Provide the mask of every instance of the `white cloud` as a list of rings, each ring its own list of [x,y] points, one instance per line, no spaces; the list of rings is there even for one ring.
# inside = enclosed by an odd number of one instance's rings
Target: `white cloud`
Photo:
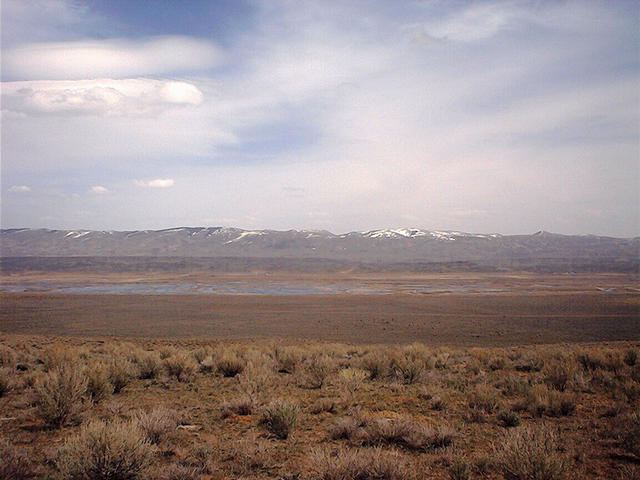
[[[11,186],[9,189],[10,192],[22,193],[31,191],[31,188],[28,186],[24,185],[20,185],[18,186]]]
[[[34,81],[6,82],[2,84],[3,110],[28,114],[103,115],[117,116],[154,114],[170,108],[200,105],[203,99],[203,94],[194,84],[180,81],[169,81],[140,78],[119,80],[107,79],[64,81]]]
[[[109,192],[109,190],[103,186],[97,185],[99,186],[92,186],[90,191],[96,194],[105,194]]]
[[[3,50],[3,76],[24,80],[36,80],[110,78],[130,78],[136,76],[198,71],[212,67],[220,63],[223,56],[221,49],[212,42],[181,36],[164,36],[138,40],[114,39],[102,40],[27,44]]]
[[[146,181],[140,180],[135,180],[135,184],[140,187],[163,188],[172,187],[174,184],[174,179],[168,178],[163,179],[159,177],[158,179],[154,179]]]

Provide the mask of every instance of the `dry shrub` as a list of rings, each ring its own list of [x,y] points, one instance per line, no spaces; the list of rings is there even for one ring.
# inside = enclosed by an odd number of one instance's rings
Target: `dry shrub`
[[[363,382],[367,376],[367,374],[364,370],[356,368],[349,367],[339,371],[337,377],[338,385],[345,397],[350,398],[362,387]]]
[[[376,350],[361,358],[360,367],[367,372],[370,380],[381,379],[387,376],[391,365],[391,361],[388,355],[383,350]]]
[[[300,349],[295,347],[288,347],[276,346],[274,349],[274,359],[276,363],[276,368],[279,373],[286,373],[293,374],[302,357],[302,353]]]
[[[232,442],[226,445],[223,452],[220,452],[220,456],[223,461],[228,462],[226,468],[236,475],[246,475],[255,472],[267,470],[270,466],[271,459],[273,455],[269,452],[269,442],[258,438],[254,435],[249,436]]]
[[[136,414],[136,420],[139,427],[151,444],[159,444],[164,440],[170,437],[177,429],[179,417],[178,413],[173,410],[161,406],[148,413],[143,411]]]
[[[192,352],[192,355],[195,361],[199,364],[203,362],[206,358],[212,355],[212,351],[211,347],[205,346],[206,347],[201,347],[197,349]]]
[[[543,358],[538,355],[534,354],[529,354],[518,361],[515,365],[515,369],[518,371],[530,373],[531,372],[538,372],[542,370],[545,363]]]
[[[287,439],[297,424],[300,409],[296,404],[277,401],[269,405],[262,414],[260,421],[260,425],[279,439]]]
[[[383,445],[392,445],[410,450],[427,451],[451,445],[456,435],[455,431],[446,425],[432,427],[423,423],[417,422],[410,418],[383,419],[366,417],[356,413],[354,416],[338,419],[330,429],[330,434],[333,439],[347,439],[353,443],[370,446]]]
[[[391,371],[396,379],[406,384],[412,384],[417,382],[422,376],[425,371],[425,363],[423,359],[415,355],[411,355],[408,351],[394,357],[391,363]]]
[[[488,385],[478,385],[473,392],[470,393],[468,401],[468,406],[472,409],[478,409],[490,414],[500,408],[502,403],[499,393],[496,389]]]
[[[452,480],[470,480],[472,477],[472,470],[471,466],[467,460],[463,457],[457,457],[452,460],[448,470],[449,474],[449,478]]]
[[[553,432],[544,426],[538,427],[525,427],[509,430],[495,446],[495,453],[500,468],[506,480],[558,480],[563,479],[570,473],[571,465],[568,459],[561,453],[556,436]]]
[[[138,369],[138,379],[155,379],[160,375],[162,368],[161,360],[158,354],[154,352],[142,351],[136,356],[135,362]]]
[[[221,374],[225,377],[234,377],[239,374],[242,373],[246,366],[246,362],[237,352],[231,351],[225,351],[217,361],[217,367],[216,365],[217,372]]]
[[[606,364],[606,360],[604,356],[601,351],[592,349],[590,350],[583,349],[582,351],[578,352],[577,357],[578,362],[580,363],[584,370],[590,371],[594,371],[600,369],[604,369]]]
[[[307,386],[314,389],[321,388],[324,384],[327,378],[335,369],[335,362],[330,359],[327,355],[315,353],[303,364],[303,369],[301,375],[301,381]]]
[[[625,351],[624,358],[624,363],[630,367],[631,367],[635,366],[638,362],[639,355],[638,350],[637,350],[633,348],[630,348]]]
[[[312,457],[313,468],[318,472],[318,477],[323,480],[410,480],[415,478],[415,470],[408,459],[396,452],[385,451],[379,448],[371,449],[342,450],[334,455],[327,452],[317,453]]]
[[[519,426],[521,422],[520,416],[516,412],[510,411],[503,411],[498,413],[497,418],[503,425],[508,428],[515,427]]]
[[[250,396],[246,395],[242,395],[230,401],[224,401],[220,408],[220,412],[221,418],[226,418],[234,414],[243,416],[246,415],[251,415],[255,406],[253,400]]]
[[[13,389],[14,385],[12,378],[14,372],[12,368],[6,367],[2,367],[0,370],[0,397],[4,396]]]
[[[115,421],[107,423],[100,421],[95,421],[81,429],[80,433],[70,439],[59,449],[55,464],[63,480],[134,480],[142,477],[143,472],[151,463],[153,451],[151,445],[135,423]]]
[[[501,390],[502,394],[506,396],[511,396],[523,394],[527,391],[530,386],[529,381],[516,375],[507,375],[499,380],[495,385],[497,388]]]
[[[546,384],[559,391],[564,392],[569,386],[577,372],[576,366],[570,358],[564,358],[546,364],[543,371],[544,375],[544,380]]]
[[[326,398],[320,398],[312,405],[310,410],[312,414],[317,414],[325,412],[330,413],[337,413],[337,405],[334,399]]]
[[[548,392],[547,403],[545,412],[547,415],[556,417],[563,416],[567,416],[573,413],[576,408],[576,400],[575,396],[567,393],[561,393],[553,390]]]
[[[68,423],[78,422],[80,414],[84,407],[83,402],[83,397],[86,391],[87,379],[80,372],[80,367],[68,364],[62,364],[46,374],[36,384],[34,388],[34,402],[36,414],[49,426],[58,428]]]
[[[635,412],[625,417],[621,431],[621,442],[624,449],[628,452],[634,455],[640,459],[640,412]]]
[[[191,356],[183,353],[178,353],[166,358],[162,362],[166,373],[170,378],[174,378],[180,382],[187,382],[192,380],[197,368],[195,361]]]
[[[16,359],[16,355],[13,349],[7,345],[3,344],[0,344],[0,366],[5,367],[10,367],[14,365]]]
[[[55,344],[48,347],[41,352],[40,361],[42,362],[44,370],[48,372],[57,368],[74,362],[77,356],[73,350],[63,345]]]
[[[86,394],[93,403],[98,404],[108,397],[113,390],[113,387],[109,381],[109,373],[107,367],[101,362],[94,362],[87,366],[84,371],[87,381]]]
[[[217,361],[215,357],[211,355],[209,355],[199,362],[198,368],[201,373],[213,373],[215,370],[217,365]]]
[[[133,366],[127,359],[120,357],[114,357],[108,365],[108,379],[113,388],[113,393],[117,394],[121,392],[124,388],[130,384],[134,376]]]
[[[158,480],[196,480],[200,477],[200,473],[197,468],[191,467],[179,463],[175,463],[163,468],[162,466],[161,473],[157,476]]]
[[[0,479],[7,480],[25,480],[34,476],[27,452],[23,449],[16,448],[16,447],[7,443],[0,442]]]

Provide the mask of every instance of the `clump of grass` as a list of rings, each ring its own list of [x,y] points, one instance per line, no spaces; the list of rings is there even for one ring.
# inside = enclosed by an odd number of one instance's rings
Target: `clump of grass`
[[[550,391],[548,395],[546,409],[545,413],[550,416],[555,416],[555,417],[572,415],[571,414],[575,411],[577,402],[574,396],[566,393],[562,393],[554,391]]]
[[[542,425],[541,427],[525,427],[509,430],[495,447],[495,452],[499,467],[506,480],[558,480],[563,479],[569,474],[571,467],[569,460],[560,451],[557,439],[553,432]]]
[[[134,376],[132,364],[127,359],[120,357],[114,357],[108,366],[108,379],[113,388],[113,393],[117,394],[130,384]]]
[[[7,443],[2,442],[0,445],[0,479],[13,480],[25,480],[33,477],[34,475],[29,457],[24,449],[20,449]]]
[[[142,351],[136,357],[135,362],[138,368],[138,379],[155,379],[160,375],[162,368],[161,360],[158,354],[154,352]]]
[[[162,472],[157,476],[158,480],[196,480],[200,477],[200,473],[197,468],[191,467],[178,463],[174,463],[166,467],[162,467]]]
[[[300,361],[302,356],[300,350],[294,347],[288,347],[276,346],[274,349],[274,359],[276,363],[276,368],[279,373],[283,373],[294,374],[296,367]]]
[[[577,371],[575,363],[569,358],[563,358],[547,364],[544,368],[544,380],[546,384],[555,389],[562,392],[568,389],[569,386]]]
[[[385,451],[379,448],[371,449],[341,450],[335,455],[325,452],[314,454],[312,462],[321,480],[410,480],[415,478],[415,469],[405,457],[396,452]]]
[[[624,427],[621,437],[623,448],[628,452],[634,455],[640,459],[640,413],[637,412],[630,415],[625,418]]]
[[[0,344],[0,366],[5,367],[9,367],[15,364],[16,355],[13,349],[7,345],[3,344]]]
[[[389,356],[383,351],[379,350],[375,350],[362,358],[360,364],[361,368],[367,372],[370,380],[381,379],[388,375],[391,363]]]
[[[246,364],[246,362],[235,352],[228,351],[223,353],[217,362],[217,371],[225,377],[234,377],[244,371]]]
[[[76,366],[67,364],[62,364],[46,374],[34,387],[34,402],[36,414],[49,426],[58,428],[68,423],[76,423],[79,419],[80,414],[84,407],[83,402],[83,397],[86,391],[87,379],[81,374]]]
[[[637,350],[633,348],[630,348],[625,351],[624,358],[624,363],[630,367],[631,367],[635,366],[638,362],[639,354]]]
[[[92,402],[96,404],[100,403],[110,395],[113,390],[113,387],[109,381],[109,373],[106,366],[101,362],[93,362],[85,368],[85,375],[87,379],[86,394]]]
[[[192,379],[197,367],[194,359],[190,356],[184,353],[178,353],[164,359],[162,363],[166,373],[171,378],[173,378],[180,382],[187,382]]]
[[[352,398],[357,390],[361,388],[364,380],[367,376],[367,374],[364,370],[351,367],[342,369],[338,373],[338,384],[343,393],[346,398]]]
[[[151,463],[153,450],[150,443],[135,423],[118,421],[106,423],[101,421],[94,421],[81,429],[78,435],[70,439],[58,450],[55,464],[63,480],[133,480],[141,478],[145,470]]]
[[[260,421],[260,425],[273,435],[280,439],[287,439],[294,429],[297,423],[299,414],[299,407],[295,404],[278,401],[270,404],[263,412]]]
[[[337,405],[334,399],[326,398],[319,398],[311,407],[311,414],[317,414],[325,412],[330,413],[337,413]]]
[[[153,444],[159,444],[164,440],[170,437],[177,429],[179,417],[178,413],[165,407],[158,407],[148,413],[142,411],[137,413],[136,418],[137,424],[148,440]]]
[[[343,438],[357,444],[373,446],[378,445],[392,445],[410,450],[427,451],[451,445],[456,435],[455,431],[445,424],[435,428],[407,417],[391,419],[375,419],[359,415],[339,419],[330,430],[331,438],[338,439]]]
[[[470,480],[472,477],[472,469],[470,464],[465,458],[461,457],[456,457],[451,463],[448,470],[450,480]]]
[[[245,394],[238,397],[233,400],[223,402],[220,408],[221,418],[226,418],[232,415],[232,414],[244,416],[245,415],[251,415],[255,407],[253,399],[248,395]]]
[[[498,413],[497,418],[503,425],[508,428],[515,427],[519,426],[521,422],[521,417],[515,412],[506,410]]]
[[[391,367],[394,377],[403,383],[408,384],[414,384],[420,379],[425,371],[425,364],[423,360],[414,356],[405,353],[397,356],[392,360]]]
[[[0,398],[8,393],[13,389],[14,385],[12,378],[13,374],[13,370],[8,367],[0,367]]]
[[[310,388],[319,389],[323,386],[327,378],[335,369],[334,362],[325,354],[314,353],[303,365],[302,378],[303,382]]]
[[[223,461],[230,462],[225,466],[233,473],[237,475],[246,475],[255,472],[268,469],[272,456],[269,451],[268,444],[265,440],[256,438],[253,434],[249,436],[232,442],[226,445],[223,450],[219,455]]]
[[[470,393],[468,401],[468,406],[472,409],[478,409],[490,414],[499,409],[502,403],[498,391],[494,388],[488,385],[478,385],[473,392]]]

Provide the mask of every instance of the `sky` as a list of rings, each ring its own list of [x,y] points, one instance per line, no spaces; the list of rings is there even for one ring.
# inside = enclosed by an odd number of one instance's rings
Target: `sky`
[[[2,0],[2,52],[1,227],[116,230],[157,229],[180,226],[231,226],[249,229],[325,229],[335,233],[402,227],[487,233],[522,234],[540,231],[632,237],[640,234],[640,1],[308,1],[32,0]]]

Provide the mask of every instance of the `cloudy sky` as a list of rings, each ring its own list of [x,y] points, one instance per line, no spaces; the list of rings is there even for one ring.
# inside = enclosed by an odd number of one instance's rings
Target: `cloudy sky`
[[[640,235],[640,3],[635,1],[319,1],[257,1],[2,0],[2,227],[133,229],[221,225],[248,228],[311,228],[342,232],[401,226],[474,232],[531,233],[541,229],[568,234]]]

